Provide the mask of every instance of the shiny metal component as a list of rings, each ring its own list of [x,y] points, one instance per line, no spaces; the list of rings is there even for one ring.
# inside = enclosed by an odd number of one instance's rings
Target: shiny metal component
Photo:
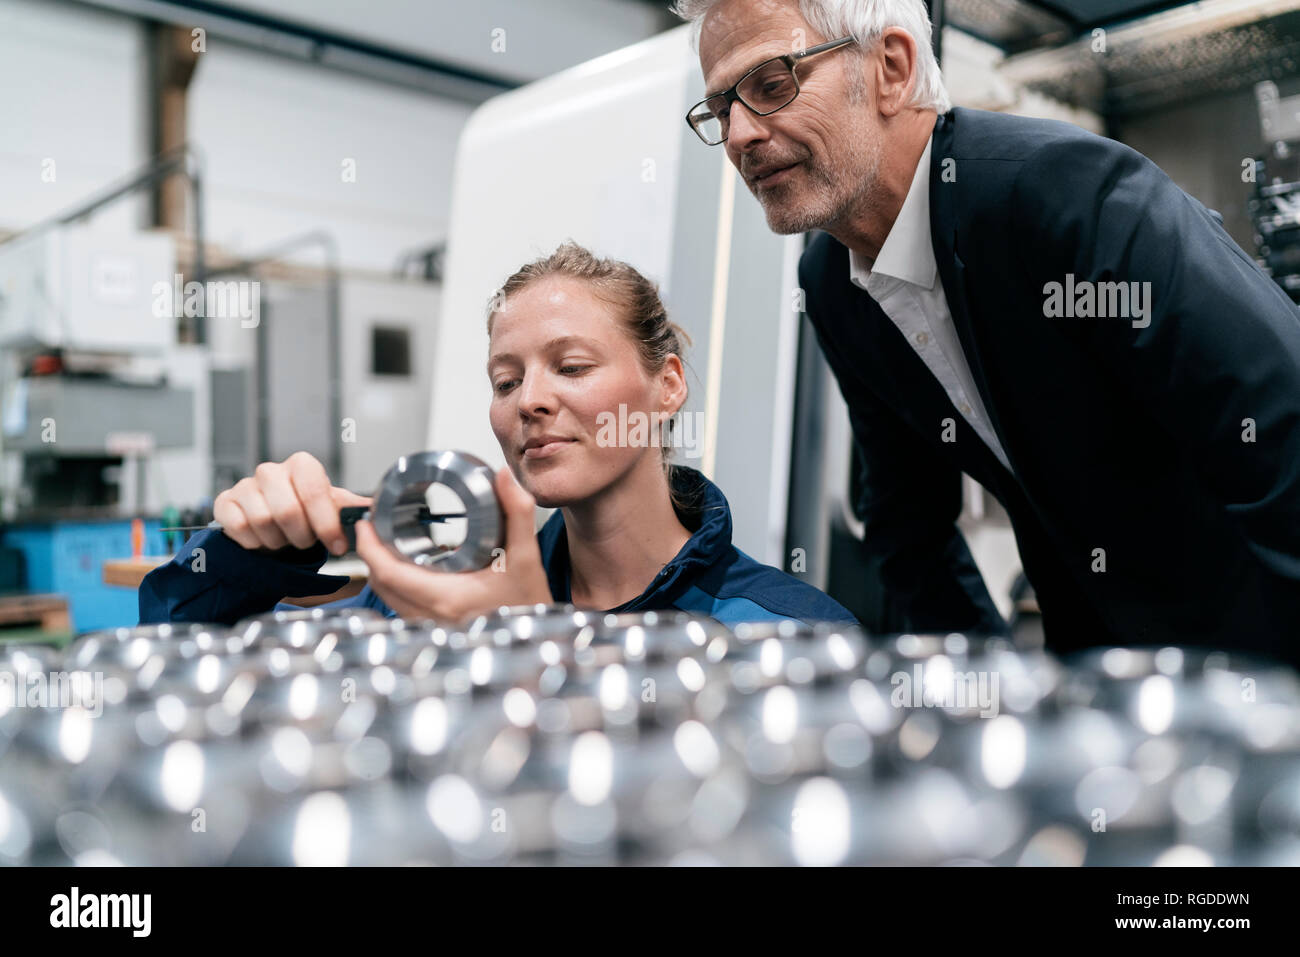
[[[454,749],[475,747],[474,742],[492,736],[510,724],[510,718],[500,701],[488,700],[473,701],[467,697],[446,698],[439,696],[428,696],[402,702],[384,710],[378,717],[373,733],[390,744],[395,775],[417,781],[427,782],[451,769]],[[529,717],[525,713],[524,720],[526,726]]]
[[[485,645],[508,646],[514,644],[527,644],[545,639],[558,640],[570,644],[581,637],[585,629],[593,629],[600,616],[597,612],[577,610],[573,605],[539,605],[502,607],[495,612],[475,618],[464,630],[464,645],[474,647]]]
[[[488,464],[470,454],[451,451],[429,451],[401,457],[385,474],[374,497],[371,512],[371,521],[380,540],[398,556],[435,571],[454,572],[475,570],[487,567],[504,543],[505,524],[495,492],[495,474]],[[425,524],[420,521],[420,511],[427,507],[426,494],[430,486],[443,485],[456,495],[464,506],[466,533],[463,543],[448,552],[433,541]]]
[[[81,636],[82,639],[93,637],[104,640],[127,641],[141,638],[160,641],[194,638],[205,635],[220,636],[228,630],[223,626],[214,624],[181,622],[167,623],[165,622],[89,632]]]
[[[362,732],[334,739],[316,737],[299,727],[283,727],[259,738],[254,750],[262,786],[273,792],[284,794],[326,788],[340,789],[388,779],[392,766],[391,750],[385,741]]]
[[[156,657],[162,660],[181,656],[181,642],[173,640],[142,637],[125,638],[120,640],[112,637],[89,635],[74,642],[68,649],[63,663],[68,670],[93,671],[114,668],[133,672],[143,667],[150,658]]]
[[[192,695],[170,691],[139,703],[132,702],[123,709],[133,722],[133,735],[131,743],[133,750],[156,749],[176,741],[185,740],[203,743],[235,738],[244,730],[245,726],[240,712],[226,706],[223,700],[224,694]]]
[[[315,674],[336,673],[342,669],[342,657],[331,650],[318,656],[314,651],[310,653],[302,650],[273,645],[269,647],[252,649],[238,659],[238,669],[241,677],[245,676],[256,681],[282,679],[287,681],[300,674]]]
[[[22,644],[7,642],[0,644],[0,671],[11,672],[42,671],[53,670],[62,659],[62,653],[57,649],[47,645]]]
[[[673,727],[687,719],[709,720],[722,707],[726,690],[716,683],[710,684],[707,671],[696,658],[683,657],[649,664],[634,660],[624,664],[618,661],[596,666],[580,664],[554,676],[559,679],[546,686],[545,694],[529,693],[527,702],[517,696],[526,692],[522,687],[512,689],[517,709],[532,715],[532,722],[542,731],[554,734],[573,734],[594,730],[626,740],[656,728]]]
[[[711,652],[718,655],[732,637],[730,631],[713,619],[684,612],[649,612],[643,613],[607,614],[592,621],[590,629],[585,629],[575,636],[575,648],[580,660],[595,664],[670,663],[686,658],[699,658]]]
[[[862,677],[851,677],[831,685],[793,684],[776,683],[746,694],[733,693],[715,723],[723,738],[742,757],[749,774],[758,781],[776,783],[800,775],[832,775],[866,780],[874,776],[873,765],[900,719],[897,713],[884,712],[876,687]]]
[[[311,609],[258,616],[235,626],[151,626],[85,635],[66,649],[0,647],[0,744],[0,863],[295,864],[1038,864],[1079,865],[1295,863],[1300,856],[1300,678],[1290,669],[1247,658],[1186,649],[1100,649],[1063,664],[1049,654],[956,635],[870,639],[856,628],[783,621],[726,626],[682,611],[612,614],[545,605],[499,609],[460,628],[383,618],[367,609]],[[91,678],[102,682],[91,710],[50,692]],[[32,680],[41,693],[15,697]]]
[[[701,841],[693,853],[714,863],[729,865],[825,866],[866,864],[919,865],[982,862],[996,859],[1019,839],[1026,824],[1026,811],[1006,795],[982,798],[957,776],[940,769],[931,770],[878,784],[820,776],[801,777],[775,786],[747,789],[743,812],[731,827],[712,841]],[[732,785],[739,794],[741,783]]]
[[[343,791],[317,790],[280,804],[258,817],[232,854],[231,863],[244,866],[356,866],[451,865],[459,862],[445,836],[430,819],[426,789],[396,787],[389,781]],[[451,830],[463,832],[467,824],[477,833],[491,833],[487,821],[466,816],[464,808],[452,808]]]
[[[32,810],[21,800],[16,788],[0,786],[0,866],[23,866],[30,862],[34,843],[38,836],[36,824]]]
[[[0,765],[0,788],[13,783],[20,784],[30,798],[29,806],[53,812],[69,804],[95,801],[133,746],[134,730],[131,717],[111,709],[99,714],[85,707],[31,708]]]
[[[133,693],[158,694],[167,692],[170,683],[189,668],[197,668],[199,659],[211,659],[215,663],[204,665],[192,674],[191,681],[204,680],[214,669],[223,670],[215,661],[232,657],[239,641],[226,633],[199,626],[170,636],[161,629],[149,626],[141,629],[120,629],[90,633],[78,639],[69,646],[62,659],[62,667],[79,680],[102,691],[105,705],[119,704]],[[168,682],[158,683],[164,673],[168,674]],[[201,690],[199,684],[192,684],[195,691]],[[182,678],[180,687],[187,687]]]
[[[734,640],[724,647],[716,644],[711,651],[725,670],[732,687],[739,692],[746,693],[779,684],[804,684],[824,682],[846,675],[860,673],[870,645],[857,628],[815,627],[782,621],[766,627],[736,627]]]
[[[373,609],[364,607],[342,608],[318,607],[290,611],[280,610],[249,617],[237,623],[231,631],[239,636],[246,648],[279,647],[312,651],[323,635],[334,633],[357,633],[383,620],[383,616]]]
[[[693,835],[686,825],[694,809],[711,810],[711,804],[698,797],[712,782],[732,770],[731,756],[706,726],[691,720],[647,734],[634,742],[619,740],[598,731],[555,735],[533,728],[505,727],[483,747],[467,750],[451,775],[438,778],[466,795],[461,799],[467,805],[499,810],[500,818],[520,860],[535,863],[629,863],[690,844]]]
[[[441,653],[421,686],[428,691],[449,696],[466,695],[479,696],[501,694],[512,688],[522,688],[545,695],[550,695],[574,663],[574,651],[571,643],[550,639],[521,643],[513,646],[481,645],[472,648],[448,650]]]
[[[1150,737],[1138,752],[1159,755],[1158,776],[1148,766],[1137,766],[1142,787],[1132,801],[1140,809],[1158,800],[1161,846],[1123,857],[1090,855],[1088,862],[1133,861],[1139,864],[1177,844],[1174,861],[1197,851],[1222,864],[1236,845],[1264,844],[1294,833],[1286,807],[1300,777],[1300,678],[1294,670],[1253,656],[1168,647],[1099,649],[1078,655],[1060,696],[1070,702],[1120,716],[1136,733]]]
[[[16,735],[30,712],[25,705],[31,681],[39,680],[62,667],[62,654],[52,647],[37,645],[0,644],[0,756],[4,755],[9,743]]]
[[[137,673],[131,690],[148,702],[153,703],[170,696],[191,707],[218,703],[222,699],[237,676],[243,672],[248,662],[240,656],[214,654],[209,652],[167,659],[159,667],[142,669]]]
[[[1063,701],[1124,714],[1147,734],[1160,734],[1170,730],[1214,731],[1239,737],[1244,743],[1276,746],[1286,741],[1300,747],[1300,728],[1282,718],[1283,710],[1292,715],[1300,706],[1300,677],[1293,669],[1251,656],[1173,647],[1129,649],[1116,647],[1089,651],[1075,657],[1069,679],[1060,690]]]
[[[237,710],[241,720],[258,729],[270,731],[286,727],[299,728],[317,737],[355,738],[365,734],[374,720],[378,707],[376,689],[359,684],[357,677],[339,672],[323,674],[302,671],[289,677],[264,676],[258,680],[242,707]]]
[[[78,828],[62,827],[58,842],[69,863],[105,853],[127,865],[201,866],[223,864],[266,800],[257,762],[248,743],[232,740],[209,740],[175,737],[133,754],[115,775],[93,807],[72,808]]]
[[[427,648],[438,648],[428,631],[397,631],[387,630],[358,635],[331,635],[316,647],[317,655],[337,653],[345,668],[390,666],[405,670],[421,651]],[[328,649],[324,648],[324,642],[329,642]]]
[[[227,629],[223,628],[195,633],[189,636],[185,640],[192,643],[194,652],[198,654],[213,654],[221,656],[236,655],[242,652],[245,646],[242,637]]]

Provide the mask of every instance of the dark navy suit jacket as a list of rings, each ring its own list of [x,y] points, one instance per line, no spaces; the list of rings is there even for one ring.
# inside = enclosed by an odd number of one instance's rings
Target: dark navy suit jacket
[[[930,222],[939,275],[971,373],[1015,475],[1004,467],[954,408],[942,387],[871,296],[850,283],[848,249],[827,234],[817,235],[800,262],[809,318],[850,409],[859,469],[855,510],[866,526],[865,548],[887,596],[878,630],[1005,630],[954,522],[960,509],[960,472],[970,474],[1002,502],[1012,522],[1027,576],[1037,592],[1049,648],[1064,652],[1095,644],[1177,643],[1257,650],[1300,663],[1300,311],[1220,227],[1219,219],[1137,151],[1068,124],[958,108],[936,122],[929,175]],[[1054,318],[1044,314],[1048,283],[1150,282],[1150,318]]]

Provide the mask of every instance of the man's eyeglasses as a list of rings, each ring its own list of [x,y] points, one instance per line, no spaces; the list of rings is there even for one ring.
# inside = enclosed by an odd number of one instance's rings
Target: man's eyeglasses
[[[789,105],[798,95],[800,91],[796,68],[802,61],[812,56],[839,48],[854,41],[853,37],[847,36],[765,61],[748,72],[729,89],[709,97],[694,106],[685,119],[706,145],[717,145],[726,140],[729,132],[729,113],[733,102],[738,101],[755,114],[761,116],[769,115]]]

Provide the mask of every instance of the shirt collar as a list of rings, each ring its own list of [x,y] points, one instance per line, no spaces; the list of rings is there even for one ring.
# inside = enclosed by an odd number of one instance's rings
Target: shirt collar
[[[874,264],[853,250],[849,250],[850,278],[856,285],[869,291],[880,288],[886,276],[928,289],[934,286],[937,270],[931,239],[929,184],[931,141],[927,141],[925,148],[918,162],[908,194]]]

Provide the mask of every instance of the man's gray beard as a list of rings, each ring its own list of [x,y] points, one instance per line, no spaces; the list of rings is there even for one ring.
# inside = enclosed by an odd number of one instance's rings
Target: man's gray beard
[[[762,203],[769,228],[776,235],[791,235],[820,228],[822,223],[831,218],[830,213],[835,211],[825,209],[823,205],[813,208],[807,206],[791,207],[785,204],[774,204]]]
[[[760,199],[770,230],[777,235],[789,235],[819,229],[831,231],[838,225],[851,219],[854,213],[863,206],[875,190],[881,161],[881,151],[876,143],[872,151],[870,170],[858,178],[858,188],[843,196],[836,197],[833,193],[835,183],[842,183],[852,177],[847,173],[825,177],[817,175],[805,164],[804,173],[808,175],[818,201],[813,205],[791,207],[781,203],[769,204]]]

